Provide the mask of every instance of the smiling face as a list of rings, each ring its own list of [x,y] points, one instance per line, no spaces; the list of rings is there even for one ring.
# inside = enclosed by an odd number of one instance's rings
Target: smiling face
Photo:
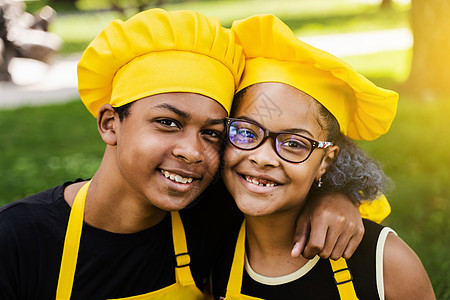
[[[338,150],[335,146],[324,149],[315,149],[307,160],[301,163],[290,163],[280,158],[275,152],[272,139],[268,138],[260,147],[253,150],[240,150],[230,145],[226,146],[225,153],[224,181],[226,185],[239,207],[246,215],[255,216],[263,216],[288,211],[298,212],[301,208],[313,182],[321,177],[332,162]],[[232,117],[249,119],[258,123],[267,129],[274,132],[286,131],[296,133],[320,141],[327,141],[327,134],[319,122],[319,111],[317,102],[310,96],[290,86],[280,83],[261,83],[249,87],[234,109]]]
[[[221,105],[209,98],[198,94],[188,93],[166,93],[152,96],[139,100],[132,104],[129,115],[121,121],[116,113],[113,121],[114,133],[114,142],[110,143],[118,175],[114,182],[122,188],[123,193],[128,197],[140,200],[164,210],[178,210],[183,208],[198,196],[206,188],[213,178],[218,168],[219,162],[219,155],[222,145],[222,134],[225,129],[223,121],[227,114]]]

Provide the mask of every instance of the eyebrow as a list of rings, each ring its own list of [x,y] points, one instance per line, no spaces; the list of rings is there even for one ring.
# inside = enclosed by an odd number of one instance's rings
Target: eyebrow
[[[167,103],[163,103],[156,106],[155,105],[155,109],[165,110],[169,110],[173,112],[182,118],[189,120],[192,118],[192,115],[173,106]],[[224,118],[218,119],[214,119],[208,118],[205,122],[209,125],[225,125],[225,120]]]
[[[165,110],[169,110],[173,112],[179,116],[186,119],[191,119],[191,115],[190,114],[180,110],[177,108],[167,103],[163,103],[156,106],[155,107],[156,109]]]
[[[280,131],[277,132],[287,132],[297,134],[306,134],[310,136],[311,137],[315,137],[309,131],[305,129],[293,128],[285,128],[287,129],[283,129]],[[251,118],[244,116],[239,116],[238,119],[242,119],[245,120],[250,121],[257,124],[262,127],[265,128],[265,127],[255,120]]]

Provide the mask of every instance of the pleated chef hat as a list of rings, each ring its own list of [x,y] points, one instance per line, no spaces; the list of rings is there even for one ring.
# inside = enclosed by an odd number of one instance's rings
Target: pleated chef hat
[[[110,23],[90,44],[84,52],[78,65],[78,87],[81,99],[89,111],[96,117],[99,108],[107,103],[117,107],[151,95],[170,92],[188,92],[201,94],[210,97],[219,103],[229,112],[236,87],[240,79],[245,62],[241,46],[237,45],[232,31],[221,26],[218,19],[207,17],[197,12],[188,10],[168,12],[162,9],[151,9],[135,15],[126,21],[117,20]]]
[[[350,65],[329,53],[318,49],[298,39],[286,24],[275,16],[271,15],[257,15],[233,23],[232,29],[235,33],[238,41],[243,47],[246,60],[244,72],[238,90],[241,90],[255,83],[268,82],[281,82],[292,86],[312,96],[331,112],[339,122],[342,133],[353,139],[360,140],[373,140],[388,131],[395,116],[397,108],[398,96],[396,92],[378,87],[353,69]]]

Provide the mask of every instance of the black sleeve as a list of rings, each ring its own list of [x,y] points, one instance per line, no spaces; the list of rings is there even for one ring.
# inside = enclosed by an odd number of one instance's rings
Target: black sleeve
[[[45,203],[54,196],[55,189],[39,193],[28,198],[14,202],[0,208],[0,299],[41,299],[54,297],[63,243],[63,239],[65,227],[61,226],[59,221],[49,209]]]

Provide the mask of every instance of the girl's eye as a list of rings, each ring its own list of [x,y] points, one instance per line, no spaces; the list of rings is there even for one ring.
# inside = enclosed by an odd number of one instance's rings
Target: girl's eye
[[[256,139],[256,134],[252,131],[248,129],[240,129],[238,130],[237,131],[237,135],[242,139],[249,140]]]
[[[290,139],[292,140],[286,140],[281,143],[281,147],[286,150],[291,151],[296,151],[296,152],[300,151],[304,151],[308,149],[308,146],[304,143],[300,141]]]

